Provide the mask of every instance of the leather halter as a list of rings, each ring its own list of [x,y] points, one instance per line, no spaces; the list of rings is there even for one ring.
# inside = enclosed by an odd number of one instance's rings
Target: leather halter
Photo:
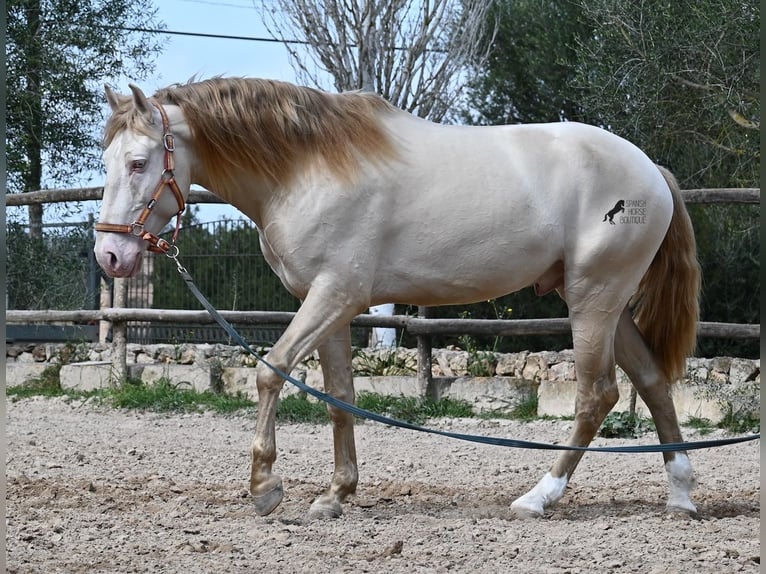
[[[181,191],[175,179],[174,172],[174,161],[173,154],[175,150],[174,137],[170,130],[168,117],[163,107],[158,103],[153,101],[152,105],[157,108],[162,119],[163,128],[164,168],[159,182],[152,197],[137,219],[132,224],[96,223],[95,228],[97,232],[128,233],[151,243],[148,250],[153,252],[167,254],[174,245],[179,233],[181,225],[181,216],[185,209],[185,202]],[[171,242],[145,230],[145,223],[151,214],[153,209],[166,188],[170,189],[178,203],[178,211],[176,215],[176,225]]]

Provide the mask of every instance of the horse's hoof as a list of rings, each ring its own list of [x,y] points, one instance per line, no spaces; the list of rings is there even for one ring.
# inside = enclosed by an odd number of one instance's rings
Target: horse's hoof
[[[318,519],[322,520],[329,519],[338,519],[342,514],[342,508],[340,503],[336,502],[330,502],[319,498],[312,503],[308,515],[310,519]]]
[[[682,519],[687,518],[693,518],[697,516],[697,509],[692,503],[688,503],[688,505],[672,504],[667,504],[665,511],[669,517]]]
[[[542,518],[544,513],[538,509],[526,507],[519,505],[515,505],[511,504],[511,514],[513,518],[518,519],[525,520],[534,519],[538,519]]]
[[[281,503],[284,494],[281,482],[269,491],[258,495],[253,494],[252,497],[254,506],[257,514],[261,516],[265,516],[271,513]]]

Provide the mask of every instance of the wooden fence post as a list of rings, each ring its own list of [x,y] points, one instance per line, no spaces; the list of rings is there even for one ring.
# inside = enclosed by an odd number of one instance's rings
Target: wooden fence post
[[[100,303],[99,308],[102,310],[111,307],[112,292],[106,280],[102,277],[100,280]],[[103,319],[99,321],[99,343],[106,344],[111,324],[109,321]]]
[[[119,385],[125,382],[127,378],[127,321],[112,321],[112,353],[113,382]],[[128,280],[124,278],[114,278],[114,296],[113,307],[118,308],[126,308]]]
[[[432,338],[430,334],[425,333],[417,335],[417,342],[418,384],[421,396],[428,398],[435,398],[435,390],[433,384],[433,379],[431,366],[432,362]],[[427,318],[429,314],[427,306],[418,306],[418,318]]]

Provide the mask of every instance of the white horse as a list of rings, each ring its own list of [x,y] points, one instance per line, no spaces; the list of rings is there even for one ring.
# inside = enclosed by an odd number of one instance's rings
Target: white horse
[[[390,302],[420,305],[465,304],[494,298],[533,284],[539,295],[555,290],[567,303],[571,320],[577,379],[576,417],[569,445],[587,446],[618,397],[615,362],[624,369],[652,414],[661,443],[683,441],[670,392],[695,344],[700,279],[693,230],[673,176],[630,143],[604,130],[576,123],[475,127],[436,125],[396,109],[375,95],[359,93],[332,94],[276,81],[220,78],[162,89],[151,99],[132,84],[129,97],[105,90],[112,112],[104,136],[107,175],[95,250],[100,265],[112,277],[129,277],[138,272],[144,250],[168,251],[170,245],[156,236],[173,215],[181,212],[191,183],[201,184],[252,218],[259,228],[262,252],[287,289],[304,303],[266,359],[287,373],[303,358],[318,348],[326,392],[347,402],[354,402],[349,321],[371,306]],[[257,514],[269,515],[283,499],[282,479],[271,470],[276,458],[275,409],[283,380],[261,365],[257,374],[259,406],[253,444],[250,489]],[[340,516],[344,499],[355,491],[358,479],[353,416],[330,406],[336,465],[329,488],[310,505],[313,516]],[[512,509],[519,516],[538,516],[562,497],[582,452],[563,452],[534,488],[513,502]],[[693,470],[685,451],[663,454],[669,482],[668,510],[692,513]]]

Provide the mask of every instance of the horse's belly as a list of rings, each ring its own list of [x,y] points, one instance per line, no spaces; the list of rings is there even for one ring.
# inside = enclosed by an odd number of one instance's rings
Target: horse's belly
[[[516,245],[496,238],[492,241],[445,248],[424,249],[416,244],[402,251],[399,259],[390,259],[377,276],[373,296],[376,301],[424,305],[466,304],[488,300],[510,293],[539,282],[548,291],[558,287],[563,278],[563,266],[561,262],[561,250],[555,246],[556,241],[526,241]]]

